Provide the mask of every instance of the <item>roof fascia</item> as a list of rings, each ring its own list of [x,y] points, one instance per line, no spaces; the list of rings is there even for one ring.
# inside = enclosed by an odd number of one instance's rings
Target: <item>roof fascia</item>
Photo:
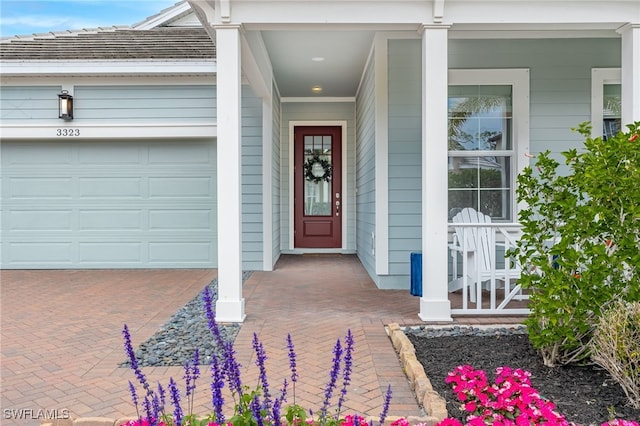
[[[204,75],[158,75],[154,76],[144,75],[80,76],[8,76],[2,75],[2,82],[3,86],[21,86],[25,85],[34,86],[65,86],[69,87],[86,85],[97,86],[110,86],[117,85],[121,86],[132,85],[203,85],[216,84],[216,76]]]
[[[84,75],[155,75],[178,74],[203,75],[215,75],[217,68],[215,59],[208,61],[4,61],[0,62],[0,75],[7,76],[48,75],[53,76]]]
[[[636,0],[613,0],[601,1],[567,0],[433,0],[426,1],[400,0],[373,1],[369,0],[283,0],[280,7],[275,7],[271,0],[230,0],[230,16],[231,22],[245,25],[248,30],[253,29],[252,25],[262,26],[273,25],[286,25],[341,24],[357,25],[362,24],[374,24],[383,26],[387,24],[407,24],[440,22],[453,24],[464,23],[474,23],[489,24],[496,23],[537,24],[578,24],[586,27],[598,23],[610,23],[612,27],[627,22],[636,22],[640,17],[640,3]],[[201,3],[213,3],[213,0],[189,0]]]
[[[166,24],[186,13],[190,12],[191,8],[188,2],[184,1],[176,4],[168,8],[153,16],[149,17],[143,21],[132,26],[133,29],[140,30],[149,30]]]

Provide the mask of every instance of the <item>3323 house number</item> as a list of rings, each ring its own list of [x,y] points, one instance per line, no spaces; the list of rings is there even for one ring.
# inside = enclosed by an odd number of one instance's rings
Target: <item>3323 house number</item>
[[[60,128],[56,129],[56,136],[61,137],[75,137],[80,136],[80,129],[78,128]]]

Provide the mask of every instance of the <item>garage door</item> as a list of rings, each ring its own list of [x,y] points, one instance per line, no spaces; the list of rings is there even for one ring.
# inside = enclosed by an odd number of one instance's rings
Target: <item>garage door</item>
[[[214,141],[197,140],[162,142],[142,141],[75,141],[30,143],[20,142],[3,142],[1,146],[2,204],[2,268],[209,268],[217,266],[215,170],[216,154]]]

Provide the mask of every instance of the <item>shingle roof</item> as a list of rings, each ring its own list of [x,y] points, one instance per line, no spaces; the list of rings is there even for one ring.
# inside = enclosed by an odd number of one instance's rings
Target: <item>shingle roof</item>
[[[20,38],[4,39],[0,45],[0,60],[166,60],[170,59],[181,60],[201,60],[214,59],[216,55],[215,45],[203,28],[185,27],[162,27],[146,30],[124,29],[115,27],[107,30],[101,28],[93,32],[52,33],[32,36],[25,39]]]

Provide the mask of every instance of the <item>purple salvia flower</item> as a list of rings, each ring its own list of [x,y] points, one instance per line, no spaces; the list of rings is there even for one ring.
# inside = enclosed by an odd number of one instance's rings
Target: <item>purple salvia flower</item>
[[[236,360],[232,342],[226,342],[224,345],[224,372],[229,384],[229,389],[240,397],[242,394],[242,389],[240,369],[240,365]]]
[[[180,425],[182,420],[183,415],[183,411],[180,405],[180,396],[179,391],[175,382],[172,377],[170,378],[168,387],[169,387],[171,401],[174,406],[174,420],[176,425]]]
[[[286,377],[283,381],[283,386],[281,389],[280,396],[275,399],[272,409],[273,422],[273,426],[281,426],[281,413],[280,415],[282,405],[286,400],[287,387],[288,383]]]
[[[342,350],[341,346],[340,339],[338,339],[333,350],[334,356],[330,373],[330,379],[328,383],[325,388],[325,398],[323,402],[323,405],[320,411],[319,420],[320,424],[324,424],[327,416],[327,411],[329,407],[331,398],[333,394],[339,374],[342,354]]]
[[[256,364],[260,370],[259,378],[262,388],[264,399],[263,404],[263,408],[270,410],[271,408],[271,395],[270,395],[266,369],[265,362],[267,358],[262,342],[260,342],[256,333],[254,331],[253,343],[252,341],[253,347],[256,353]]]
[[[165,390],[161,384],[162,383],[158,382],[158,391],[159,399],[161,406],[163,412],[164,410],[164,408],[166,404],[165,399],[166,394]]]
[[[133,404],[134,404],[138,418],[140,421],[139,406],[138,398],[137,394],[136,389],[132,382],[128,381]]]
[[[205,310],[208,321],[208,327],[210,331],[215,339],[218,346],[223,347],[224,341],[217,323],[215,317],[215,313],[213,309],[213,294],[208,286],[202,291],[202,296]]]
[[[132,345],[131,338],[128,327],[125,323],[122,331],[124,338],[124,343],[125,351],[129,360],[130,367],[134,372],[139,382],[144,388],[148,394],[152,393],[148,382],[147,381],[146,377],[143,373],[140,368]]]
[[[149,395],[145,395],[144,402],[144,407],[146,415],[147,420],[150,426],[151,425],[156,425],[156,419],[154,419],[151,406],[151,403],[149,399]]]
[[[157,424],[158,420],[160,417],[161,409],[160,405],[160,401],[158,395],[154,393],[152,399],[152,404],[154,424]]]
[[[263,417],[262,419],[261,411],[261,407],[262,409],[259,399],[258,394],[255,394],[251,402],[250,407],[255,420],[256,420],[258,426],[264,426]]]
[[[224,386],[224,377],[216,355],[214,355],[211,362],[212,378],[211,384],[212,398],[212,404],[214,409],[215,419],[218,424],[224,424],[225,420],[223,410],[224,400],[222,394],[222,389]]]
[[[298,377],[297,369],[296,356],[295,350],[290,333],[287,336],[287,345],[288,349],[289,365],[291,373],[291,381],[293,384],[293,404],[296,405],[296,394],[295,390],[296,384]]]
[[[197,347],[194,352],[194,353],[191,365],[189,362],[185,363],[185,372],[186,390],[186,394],[188,405],[190,415],[193,410],[194,397],[195,397],[196,382],[199,377],[200,373],[199,368],[199,351]]]
[[[184,368],[185,373],[183,377],[185,381],[186,395],[187,399],[189,397],[191,389],[191,381],[190,366],[189,361],[185,361]]]
[[[352,356],[354,348],[354,339],[350,329],[349,329],[345,338],[344,364],[343,375],[343,384],[337,406],[338,418],[341,410],[341,409],[346,397],[348,387],[350,383],[351,379],[352,368],[353,362]]]
[[[294,384],[297,380],[298,376],[297,372],[296,357],[295,349],[292,340],[290,333],[287,336],[287,345],[289,352],[288,354],[289,358],[289,363],[291,374],[291,380]]]
[[[199,352],[196,347],[191,364],[189,361],[185,362],[184,369],[185,373],[184,377],[186,385],[186,396],[188,397],[194,393],[196,386],[196,381],[199,376],[199,366],[198,368],[199,360]]]
[[[388,413],[389,408],[392,396],[392,393],[391,386],[389,383],[385,396],[384,400],[383,409],[380,415],[380,426],[382,426],[383,425]]]

